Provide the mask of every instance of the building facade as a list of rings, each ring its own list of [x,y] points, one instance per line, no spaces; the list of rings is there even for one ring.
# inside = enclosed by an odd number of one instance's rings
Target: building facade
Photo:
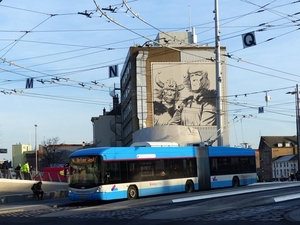
[[[280,156],[274,159],[272,163],[273,179],[275,181],[285,181],[290,180],[292,173],[296,179],[296,175],[298,171],[298,162],[297,155],[288,155],[284,156]]]
[[[120,75],[121,90],[122,142],[123,146],[129,146],[132,142],[149,141],[176,141],[180,140],[180,144],[184,145],[191,142],[197,142],[211,140],[217,138],[216,113],[216,92],[215,51],[215,47],[199,46],[192,43],[187,43],[189,31],[188,33],[172,33],[168,36],[159,34],[155,42],[162,42],[163,47],[149,44],[142,46],[130,47],[125,63]],[[222,106],[221,117],[223,124],[228,124],[227,105],[226,101],[227,91],[227,81],[226,62],[226,51],[225,47],[221,47],[221,77],[218,79],[221,84],[221,91],[220,96],[223,96],[221,103]],[[226,126],[222,134],[223,138],[223,145],[229,146],[229,130]],[[174,38],[170,38],[171,34]],[[181,42],[175,41],[179,39]]]
[[[92,116],[91,121],[93,125],[93,146],[97,147],[118,146],[122,146],[122,142],[121,111],[121,106],[119,103],[118,97],[116,94],[114,98],[113,96],[113,108],[112,110],[108,112],[104,109],[103,110],[103,115],[101,115],[97,117],[93,117]]]
[[[260,168],[258,171],[258,177],[259,175],[261,181],[272,181],[277,178],[274,173],[273,162],[275,159],[281,156],[295,155],[298,154],[297,147],[297,136],[262,136],[260,140],[259,147],[258,152],[259,150],[260,160]],[[282,174],[284,177],[285,175],[284,171],[283,169]],[[282,171],[278,171],[278,172],[281,177],[281,172]]]
[[[32,146],[30,145],[23,144],[19,143],[19,144],[12,145],[12,166],[15,168],[19,163],[23,165],[25,162],[26,160],[27,162],[26,154],[29,153],[35,152],[36,151],[32,151]]]

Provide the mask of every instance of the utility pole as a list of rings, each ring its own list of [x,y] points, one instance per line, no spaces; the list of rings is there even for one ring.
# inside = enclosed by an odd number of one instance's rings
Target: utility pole
[[[223,146],[223,134],[222,113],[222,101],[221,97],[222,93],[222,79],[220,69],[220,34],[219,25],[218,4],[218,0],[215,0],[215,11],[214,9],[215,17],[215,64],[216,72],[216,113],[217,133],[218,140],[217,142],[218,146]]]
[[[297,141],[297,145],[298,165],[298,171],[300,171],[300,113],[299,92],[299,87],[297,83],[296,86],[296,90],[291,92],[290,91],[285,94],[290,94],[294,95],[295,93],[296,110],[296,121]]]
[[[299,106],[300,108],[299,99],[299,88],[297,83],[296,88],[296,117],[297,133],[297,146],[298,162],[298,172],[300,169],[300,111],[298,110],[300,110]]]

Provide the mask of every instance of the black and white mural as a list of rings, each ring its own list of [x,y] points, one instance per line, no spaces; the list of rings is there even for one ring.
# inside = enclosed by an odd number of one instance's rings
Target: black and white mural
[[[153,105],[154,119],[153,126],[170,125],[199,126],[216,126],[216,91],[215,64],[208,62],[198,62],[196,63],[152,63],[152,71]]]

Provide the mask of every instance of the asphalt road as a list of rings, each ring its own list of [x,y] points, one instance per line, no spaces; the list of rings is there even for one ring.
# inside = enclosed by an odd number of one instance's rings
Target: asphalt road
[[[299,210],[300,216],[300,200],[281,201],[277,202],[273,199],[279,199],[280,196],[290,196],[299,191],[299,186],[289,188],[255,192],[249,187],[250,193],[234,195],[229,195],[230,192],[242,192],[249,188],[226,189],[214,191],[202,192],[151,197],[152,198],[143,198],[131,201],[123,200],[125,201],[105,202],[84,204],[79,202],[71,203],[66,199],[54,200],[50,200],[42,202],[33,202],[11,205],[6,213],[0,214],[0,219],[1,223],[14,224],[30,224],[34,223],[49,224],[70,224],[74,225],[81,224],[108,224],[112,225],[117,224],[127,225],[144,224],[142,225],[175,224],[234,224],[262,224],[266,225],[277,224],[297,224],[297,222],[292,222],[288,216],[291,211]],[[217,195],[221,193],[227,193],[226,197],[211,197]],[[183,199],[190,199],[184,202]],[[265,185],[263,189],[268,189]]]
[[[138,208],[118,210],[107,212],[90,213],[86,214],[70,215],[66,217],[43,217],[33,216],[29,213],[20,215],[14,214],[9,215],[0,218],[1,224],[20,224],[29,225],[36,224],[51,225],[55,224],[74,225],[79,225],[86,224],[91,225],[95,224],[107,225],[105,224],[114,225],[141,225],[139,224],[148,225],[159,225],[163,224],[182,225],[197,225],[201,224],[220,225],[230,225],[234,224],[251,225],[255,224],[256,225],[278,225],[297,224],[300,222],[293,222],[286,217],[287,213],[296,208],[300,209],[299,201],[290,201],[287,202],[261,206],[231,209],[216,213],[210,213],[197,216],[188,217],[177,219],[145,219],[140,216],[141,211],[146,210],[149,212],[150,209]]]

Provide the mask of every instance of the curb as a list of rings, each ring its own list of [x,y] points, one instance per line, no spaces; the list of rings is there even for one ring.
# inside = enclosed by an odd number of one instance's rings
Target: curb
[[[24,209],[5,209],[1,210],[0,208],[0,216],[2,214],[13,213],[24,212]]]
[[[9,195],[0,196],[0,205],[14,203],[26,202],[31,201],[35,201],[35,199],[32,193],[27,193],[23,194]],[[50,199],[64,198],[68,197],[68,190],[56,190],[58,191],[45,192],[44,194],[44,198],[45,200]]]

